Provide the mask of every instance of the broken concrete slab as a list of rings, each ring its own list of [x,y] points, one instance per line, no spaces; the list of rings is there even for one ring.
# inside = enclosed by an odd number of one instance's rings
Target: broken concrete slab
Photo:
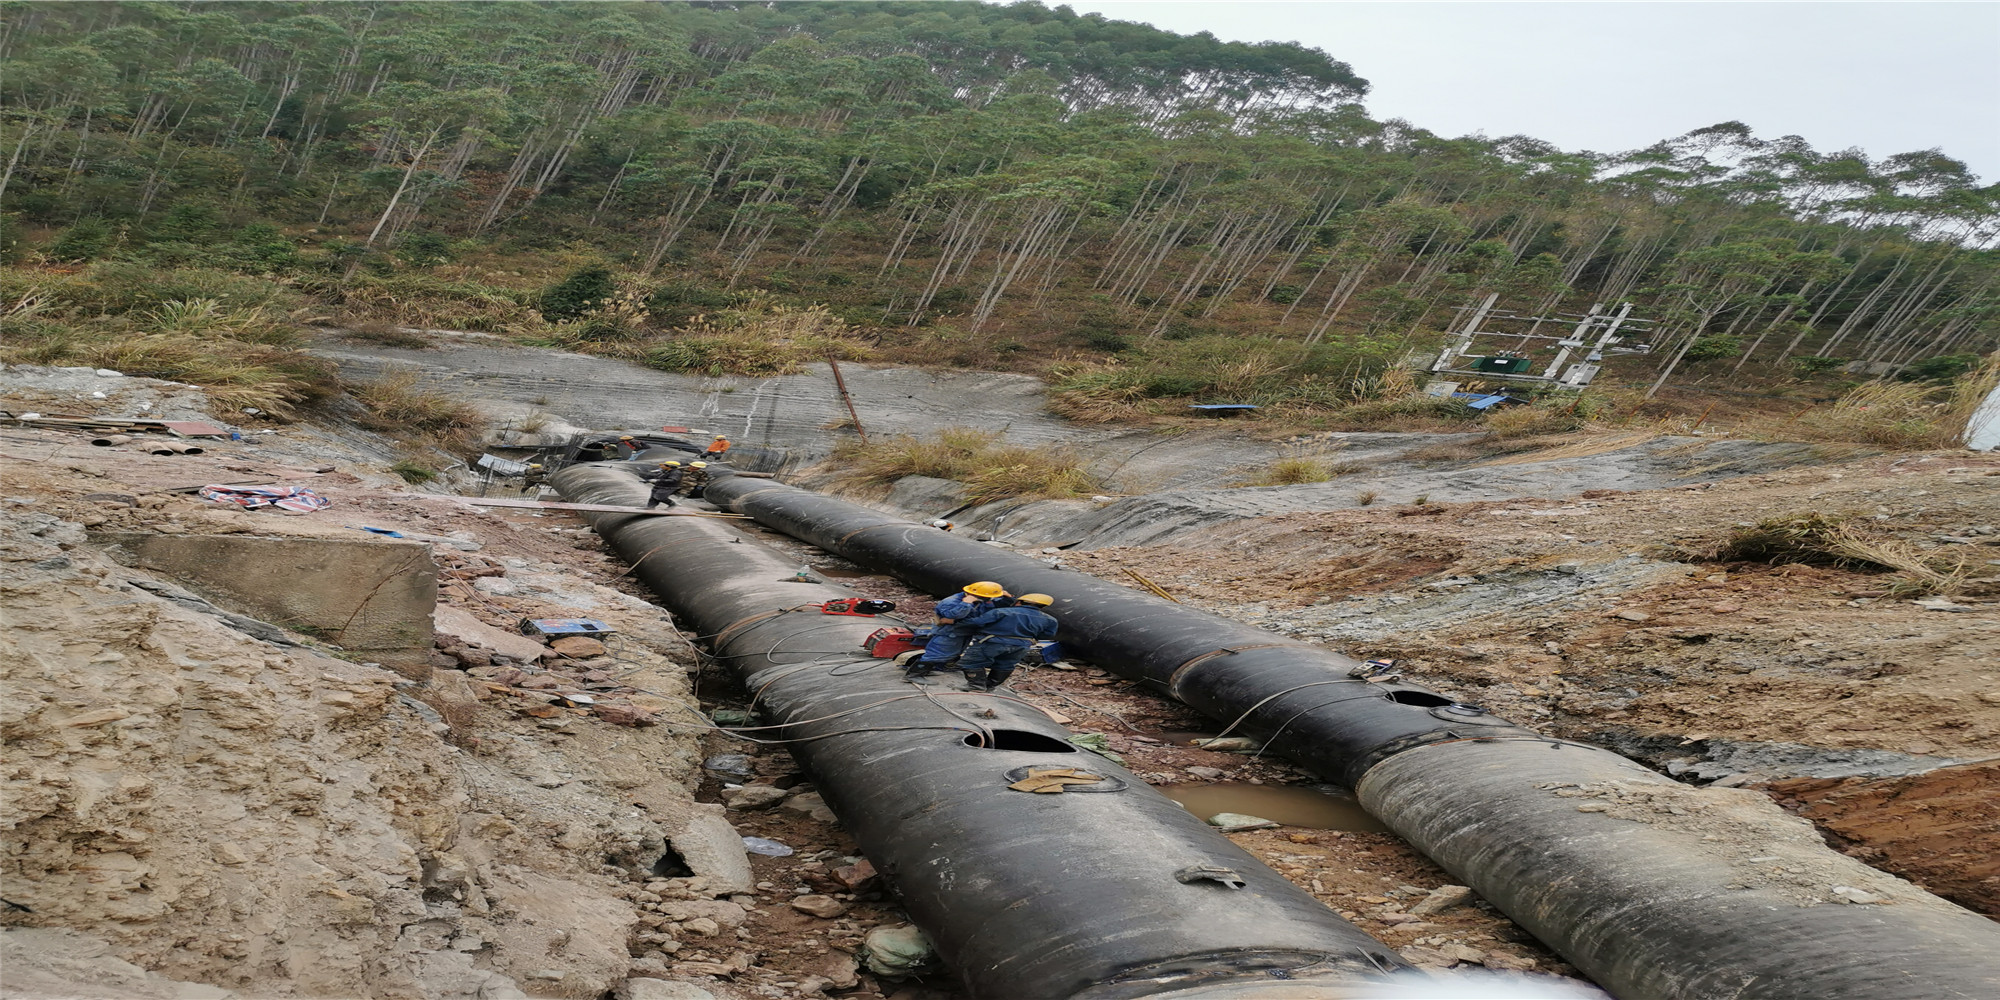
[[[478,646],[523,663],[533,663],[547,650],[541,643],[526,636],[485,624],[463,609],[445,605],[437,605],[433,613],[434,628],[437,632],[454,637],[470,645]]]
[[[122,532],[95,535],[119,562],[168,575],[206,599],[297,632],[333,643],[361,658],[376,661],[416,679],[428,679],[433,610],[437,602],[437,570],[428,545],[410,542],[240,535],[176,535]]]
[[[711,895],[727,895],[752,892],[755,882],[741,836],[729,822],[720,804],[692,802],[684,785],[663,778],[630,791],[630,801],[642,808],[665,831],[668,843],[692,872],[704,880]]]

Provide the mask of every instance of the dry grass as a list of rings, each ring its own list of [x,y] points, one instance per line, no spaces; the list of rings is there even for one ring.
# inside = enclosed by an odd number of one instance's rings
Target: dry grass
[[[339,283],[328,282],[315,289],[337,305],[343,325],[358,326],[370,322],[435,329],[495,331],[539,317],[526,302],[527,294],[517,290],[473,280],[452,280],[438,273],[378,275],[362,273]]]
[[[1015,497],[1070,499],[1100,492],[1100,483],[1083,469],[1080,458],[1063,449],[1015,447],[998,443],[997,434],[966,428],[948,428],[929,441],[908,436],[879,438],[869,444],[847,443],[834,453],[841,480],[854,485],[887,486],[906,476],[921,476],[965,482],[964,500],[978,504]]]
[[[283,419],[295,416],[299,408],[330,396],[334,370],[329,362],[289,348],[299,337],[297,327],[279,312],[281,297],[256,285],[245,287],[232,276],[210,281],[208,275],[161,272],[160,282],[180,290],[193,289],[216,293],[169,300],[153,298],[140,280],[117,267],[83,274],[29,276],[23,285],[7,290],[10,297],[0,312],[7,336],[0,348],[0,362],[46,365],[84,365],[191,384],[202,388],[219,406],[231,410],[253,408]]]
[[[371,429],[399,435],[427,439],[454,451],[470,451],[477,443],[487,422],[476,408],[438,384],[427,381],[420,370],[406,366],[390,366],[377,379],[347,383],[346,389],[368,412],[360,422]]]
[[[645,346],[638,354],[648,366],[668,371],[717,377],[729,375],[767,376],[799,373],[810,362],[831,358],[844,361],[869,361],[876,353],[839,319],[820,305],[801,309],[780,306],[767,308],[759,301],[746,309],[728,310],[696,323],[674,339]]]
[[[1318,459],[1303,457],[1289,457],[1274,462],[1254,484],[1262,486],[1295,485],[1328,482],[1334,477],[1326,462]]]
[[[1125,383],[1107,374],[1083,373],[1069,375],[1060,386],[1048,392],[1046,406],[1054,414],[1082,423],[1106,423],[1136,419],[1152,414],[1154,410],[1148,407],[1144,387]]]
[[[1279,459],[1266,469],[1262,475],[1247,485],[1260,486],[1296,485],[1328,482],[1338,477],[1363,472],[1370,467],[1367,463],[1351,460],[1331,461],[1322,456],[1296,455]]]
[[[1722,541],[1706,546],[1685,547],[1674,553],[1682,557],[1715,562],[1807,563],[1898,574],[1888,588],[1893,595],[1954,594],[1963,588],[1969,569],[1962,560],[1949,563],[1902,539],[1875,537],[1857,528],[1854,521],[1815,512],[1764,520],[1751,527],[1737,529]]]
[[[1888,448],[1918,450],[1954,447],[1962,441],[1967,421],[1983,399],[2000,383],[2000,351],[1988,356],[1981,365],[1944,387],[1912,382],[1872,382],[1856,387],[1827,407],[1810,410],[1774,429],[1761,428],[1766,435],[1793,439],[1870,444]]]
[[[1341,408],[1328,415],[1327,425],[1333,429],[1352,431],[1388,430],[1393,431],[1449,431],[1463,429],[1464,424],[1480,415],[1457,399],[1433,397],[1417,393],[1369,400]]]
[[[1587,421],[1577,413],[1581,398],[1555,398],[1530,405],[1520,405],[1498,408],[1485,417],[1485,427],[1499,439],[1513,439],[1564,433],[1581,428]]]

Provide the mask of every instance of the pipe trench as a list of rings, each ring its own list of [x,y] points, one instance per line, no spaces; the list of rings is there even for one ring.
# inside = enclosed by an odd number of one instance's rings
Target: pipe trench
[[[816,604],[855,594],[843,587],[792,581],[797,564],[717,519],[599,514],[585,515],[686,628],[707,637],[714,658],[731,667],[764,713],[783,727],[754,735],[783,738],[843,823],[975,998],[1314,997],[1406,967],[1402,959],[1129,772],[1068,742],[1071,733],[1014,696],[909,685],[893,661],[868,657],[862,639],[895,619],[823,615]],[[563,470],[551,482],[571,501],[637,506],[647,492],[624,463],[592,463]],[[1029,768],[1077,767],[1103,780],[1056,795],[1009,790]]]
[[[1362,804],[1387,825],[1618,997],[1753,1000],[1937,1000],[2000,997],[2000,925],[1829,849],[1807,821],[1787,815],[1754,790],[1686,786],[1600,748],[1547,737],[1423,687],[1370,677],[1367,666],[1340,654],[844,501],[765,480],[724,478],[708,486],[707,499],[785,533],[938,595],[979,579],[1053,595],[1065,648],[1267,743],[1268,750],[1355,790]]]

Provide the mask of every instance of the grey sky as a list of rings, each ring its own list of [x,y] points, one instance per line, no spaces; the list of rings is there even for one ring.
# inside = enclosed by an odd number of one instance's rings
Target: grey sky
[[[1529,134],[1567,148],[1608,152],[1634,148],[1718,122],[1740,119],[1764,138],[1796,133],[1824,152],[1858,145],[1875,158],[1935,146],[1964,161],[1989,182],[2000,179],[2000,3],[1309,2],[1262,0],[1069,0],[1075,9],[1185,33],[1206,30],[1228,41],[1290,40],[1323,48],[1373,84],[1365,105],[1376,118],[1399,117],[1444,136]]]

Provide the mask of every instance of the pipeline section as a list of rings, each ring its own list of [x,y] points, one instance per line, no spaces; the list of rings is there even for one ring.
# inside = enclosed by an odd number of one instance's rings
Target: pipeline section
[[[753,734],[783,740],[912,916],[976,998],[1275,997],[1332,996],[1325,990],[1376,981],[1405,963],[1396,955],[1126,770],[1067,741],[1071,735],[1036,708],[1009,695],[908,684],[893,661],[868,657],[863,638],[895,619],[822,615],[819,602],[856,595],[843,587],[795,581],[797,563],[717,520],[598,513],[586,516],[682,623],[708,637],[713,657],[734,669],[762,712],[782,727]],[[647,495],[630,468],[592,462],[557,473],[551,480],[569,501],[636,506]],[[1101,779],[1055,795],[1009,789],[1034,768],[1077,768]]]
[[[1618,997],[1753,1000],[1937,1000],[2000,997],[2000,925],[1826,848],[1806,821],[1788,816],[1754,790],[1688,787],[1601,748],[1550,738],[1428,689],[1404,683],[1337,653],[851,503],[770,481],[723,478],[708,486],[710,502],[937,595],[980,579],[1053,595],[1065,648],[1266,743],[1267,750],[1356,790],[1362,805]]]

